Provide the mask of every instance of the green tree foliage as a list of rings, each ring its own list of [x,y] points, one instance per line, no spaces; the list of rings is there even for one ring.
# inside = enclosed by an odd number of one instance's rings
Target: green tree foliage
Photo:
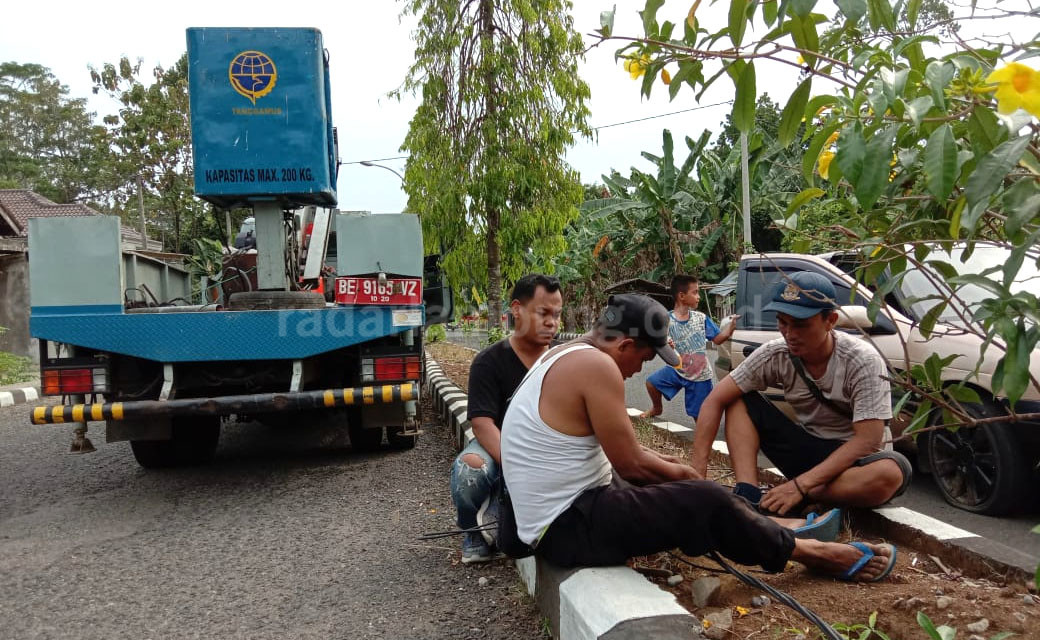
[[[133,64],[125,57],[115,64],[107,63],[98,68],[90,67],[95,93],[104,92],[122,105],[117,115],[108,116],[104,119],[109,128],[116,168],[121,181],[112,194],[113,208],[123,213],[131,225],[137,214],[137,176],[141,177],[145,193],[145,207],[150,229],[162,229],[167,237],[167,249],[190,254],[193,239],[204,237],[223,239],[222,216],[216,216],[211,207],[194,198],[192,155],[188,95],[187,60],[186,53],[169,69],[158,66],[152,70],[152,84],[141,79],[141,61]]]
[[[533,262],[551,270],[551,258],[564,249],[562,230],[576,216],[583,190],[576,174],[563,160],[564,150],[574,142],[574,131],[590,137],[585,102],[590,92],[577,73],[577,61],[583,49],[581,38],[573,31],[567,0],[410,0],[404,12],[418,16],[415,61],[401,90],[419,92],[422,100],[412,120],[402,149],[409,152],[404,185],[411,210],[420,214],[428,250],[444,251],[444,269],[456,289],[476,286],[487,293],[490,321],[497,324],[502,308],[502,284],[520,276]]]
[[[884,294],[909,270],[929,270],[945,292],[918,326],[926,336],[963,286],[980,286],[990,297],[961,313],[961,321],[1003,354],[993,379],[994,392],[1016,403],[1029,389],[1040,394],[1040,383],[1030,369],[1031,357],[1040,339],[1040,303],[1034,289],[1016,287],[1017,274],[1026,260],[1040,264],[1040,145],[1038,72],[1027,65],[1040,53],[1036,39],[1019,40],[1011,33],[992,39],[959,40],[953,21],[971,18],[970,12],[947,19],[939,7],[924,15],[921,0],[838,0],[832,8],[810,0],[732,1],[727,23],[704,28],[694,9],[679,8],[676,23],[657,19],[663,0],[649,0],[643,13],[643,35],[625,39],[617,55],[646,65],[642,92],[649,95],[660,72],[670,67],[672,96],[685,86],[698,94],[722,77],[734,82],[733,122],[739,131],[751,132],[756,95],[756,73],[784,65],[800,67],[802,76],[783,109],[778,134],[781,141],[801,139],[807,150],[802,162],[803,190],[788,204],[788,217],[818,198],[841,202],[846,212],[841,227],[848,248],[860,251],[866,263],[860,274],[864,283],[876,284],[884,272],[891,274],[879,291]],[[914,427],[924,425],[933,406],[940,407],[947,424],[979,424],[961,404],[979,400],[960,385],[943,388],[938,373],[946,365],[937,359],[926,368],[896,374],[908,393],[929,395],[932,400],[920,403]],[[995,241],[1010,250],[1011,260],[983,274],[963,274],[953,259],[927,258],[930,246],[949,247],[955,242],[967,243],[967,257],[978,240]],[[1019,11],[997,1],[978,1],[970,6],[990,19],[1014,20],[1015,31],[1031,39],[1040,17],[1035,11]],[[601,36],[612,38],[612,11],[603,12]],[[769,30],[753,41],[743,39],[757,23]],[[804,118],[805,134],[797,135]]]
[[[32,190],[58,203],[89,202],[97,200],[111,178],[108,164],[106,130],[94,122],[94,114],[86,110],[86,100],[79,98],[69,98],[67,87],[59,82],[48,69],[38,64],[0,63],[0,188],[19,188]]]

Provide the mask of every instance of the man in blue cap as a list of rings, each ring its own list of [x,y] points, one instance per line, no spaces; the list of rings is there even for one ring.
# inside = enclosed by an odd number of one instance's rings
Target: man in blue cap
[[[763,344],[718,384],[703,404],[695,433],[692,466],[703,475],[722,415],[726,415],[726,440],[737,484],[735,491],[764,511],[785,514],[812,504],[865,507],[877,506],[904,492],[912,476],[910,462],[887,444],[887,422],[892,416],[890,390],[884,358],[867,342],[834,329],[838,319],[835,288],[826,276],[809,272],[793,272],[779,282],[765,311],[775,311],[781,338]],[[788,481],[762,494],[758,487],[757,456],[760,449],[783,473]],[[771,387],[782,389],[798,420],[794,422],[760,393]]]

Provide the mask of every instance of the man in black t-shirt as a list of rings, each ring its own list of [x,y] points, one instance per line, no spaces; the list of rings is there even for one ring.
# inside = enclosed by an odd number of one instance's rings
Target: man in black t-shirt
[[[467,416],[472,426],[474,438],[453,462],[451,473],[451,494],[457,510],[459,527],[468,529],[476,526],[477,512],[501,476],[500,453],[501,426],[509,400],[532,364],[546,351],[558,330],[562,306],[562,295],[559,282],[556,278],[539,274],[528,274],[517,281],[511,295],[510,311],[515,321],[515,329],[512,335],[486,348],[475,357],[470,367]],[[492,552],[479,532],[465,533],[461,560],[465,564],[492,560]]]

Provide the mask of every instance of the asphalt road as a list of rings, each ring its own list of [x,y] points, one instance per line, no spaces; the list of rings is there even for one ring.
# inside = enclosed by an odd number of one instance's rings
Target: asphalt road
[[[479,567],[459,565],[458,539],[418,541],[420,533],[455,528],[446,475],[454,454],[445,427],[429,423],[415,450],[352,453],[344,429],[328,425],[273,428],[255,424],[226,424],[214,465],[202,468],[148,472],[136,465],[127,443],[105,444],[102,428],[90,431],[98,452],[84,455],[68,455],[68,426],[31,426],[26,404],[0,409],[0,638],[347,638],[353,639],[543,638],[541,619],[511,563],[503,560]]]
[[[1009,517],[996,518],[969,513],[951,506],[945,502],[929,475],[917,474],[907,492],[892,502],[893,506],[902,506],[1019,550],[1032,556],[1035,564],[1040,564],[1040,535],[1031,533],[1031,529],[1040,522],[1040,511]],[[626,381],[626,406],[648,410],[650,403],[645,387],[646,377],[666,365],[659,358],[643,366],[643,371]],[[667,420],[690,427],[694,426],[693,420],[686,415],[682,401],[678,398],[672,402],[664,401],[661,419]],[[453,341],[474,348],[481,348],[485,335],[481,332],[464,333],[451,332],[448,337]],[[715,351],[709,350],[709,359],[714,365]],[[724,439],[724,426],[717,438]]]

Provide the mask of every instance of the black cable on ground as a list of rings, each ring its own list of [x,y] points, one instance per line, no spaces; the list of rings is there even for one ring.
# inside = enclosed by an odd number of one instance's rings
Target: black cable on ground
[[[497,530],[497,522],[488,522],[483,525],[479,525],[466,529],[458,529],[435,532],[431,532],[423,534],[418,537],[419,540],[430,540],[461,535],[466,533],[487,531],[488,530]]]
[[[801,615],[818,627],[826,639],[833,640],[845,640],[837,631],[815,613],[803,605],[792,596],[773,587],[752,576],[742,572],[725,562],[717,552],[712,551],[710,555],[722,568],[742,582],[748,585],[762,590]]]

